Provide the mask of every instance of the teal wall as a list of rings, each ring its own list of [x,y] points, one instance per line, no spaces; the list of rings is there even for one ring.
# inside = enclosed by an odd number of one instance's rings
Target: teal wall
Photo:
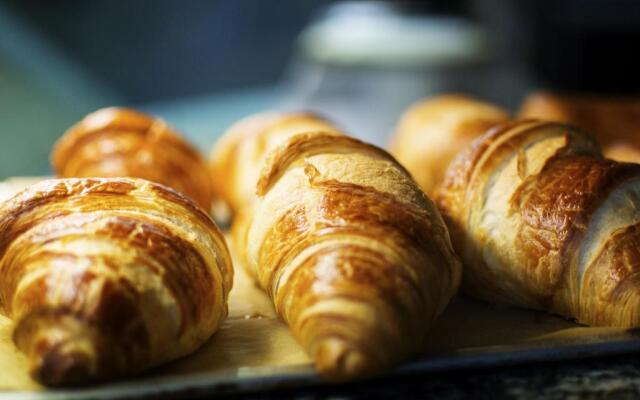
[[[47,174],[49,170],[48,155],[53,142],[75,118],[74,113],[54,96],[10,66],[0,63],[0,178],[19,175],[38,175]]]
[[[19,15],[7,3],[0,3],[0,179],[12,176],[25,175],[41,175],[49,173],[49,152],[52,145],[65,129],[86,113],[101,106],[117,103],[118,96],[102,85],[53,45],[37,26],[31,24]]]

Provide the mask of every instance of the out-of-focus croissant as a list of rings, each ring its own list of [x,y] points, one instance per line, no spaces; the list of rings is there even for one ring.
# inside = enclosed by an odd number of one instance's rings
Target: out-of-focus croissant
[[[250,116],[239,121],[230,127],[215,145],[210,154],[210,165],[216,190],[228,204],[234,214],[252,205],[256,198],[256,184],[265,161],[266,154],[293,135],[302,132],[320,130],[340,135],[338,128],[329,121],[316,114],[307,112],[265,112]]]
[[[428,195],[432,195],[442,179],[449,164],[456,154],[469,144],[472,140],[484,133],[488,128],[509,118],[508,113],[496,106],[462,95],[444,95],[424,100],[414,105],[404,113],[395,131],[390,148],[397,160],[409,170],[418,184]]]
[[[210,174],[205,161],[195,149],[163,120],[130,109],[113,107],[99,110],[88,115],[64,134],[56,144],[52,152],[51,158],[54,170],[62,178],[99,177],[137,177],[166,185],[190,197],[206,210],[210,210],[214,196]]]
[[[407,172],[389,154],[378,148],[345,136],[316,131],[291,136],[269,154],[258,180],[256,202],[248,216],[247,238],[238,246],[253,273],[272,299],[279,315],[287,322],[296,338],[312,358],[319,373],[329,379],[344,380],[379,373],[420,352],[431,324],[444,308],[457,289],[461,266],[453,252],[446,228],[436,208],[418,187]],[[247,140],[263,141],[259,135]],[[235,174],[235,179],[244,180],[243,176]]]
[[[603,147],[605,156],[620,161],[640,162],[640,98],[608,98],[591,95],[564,95],[541,91],[532,94],[525,98],[519,113],[520,117],[527,118],[534,118],[569,123],[594,134],[599,143]]]
[[[640,325],[640,165],[618,162],[603,158],[595,142],[589,135],[572,127],[555,123],[524,120],[501,124],[473,142],[451,165],[437,196],[437,202],[449,227],[454,245],[465,266],[462,287],[467,293],[490,301],[505,302],[525,307],[544,310],[575,319],[582,323],[601,326],[636,327]]]
[[[222,235],[213,222],[194,202],[166,187],[139,179],[114,178],[48,180],[31,186],[0,205],[0,311],[14,321],[13,341],[30,361],[32,377],[47,385],[70,385],[134,374],[193,352],[216,331],[227,314],[227,296],[231,288],[233,272],[229,254]]]

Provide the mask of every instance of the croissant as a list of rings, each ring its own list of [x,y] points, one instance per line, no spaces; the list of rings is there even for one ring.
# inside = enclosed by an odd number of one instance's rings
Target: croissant
[[[640,204],[640,165],[619,162],[603,158],[594,140],[587,134],[575,128],[557,123],[527,120],[505,123],[493,128],[476,140],[453,161],[435,198],[449,227],[453,243],[465,266],[461,290],[471,295],[493,302],[502,302],[545,311],[574,319],[588,325],[626,327],[640,326]]]
[[[427,332],[433,321],[442,311],[456,290],[460,279],[460,263],[453,251],[446,227],[434,205],[417,186],[406,171],[385,151],[352,138],[320,131],[296,134],[269,153],[257,183],[257,199],[248,218],[247,238],[239,246],[252,273],[270,296],[278,313],[289,326],[294,336],[312,358],[319,373],[330,380],[345,380],[377,374],[416,354],[423,348]]]
[[[231,288],[233,274],[230,256],[221,233],[210,218],[191,200],[164,186],[139,179],[113,178],[47,180],[31,186],[0,205],[0,312],[14,321],[13,341],[29,360],[31,373],[36,380],[47,385],[68,385],[108,379],[134,374],[193,352],[216,331],[227,314],[227,297]]]
[[[394,133],[390,147],[392,153],[402,165],[410,171],[418,184],[428,195],[432,195],[442,179],[449,164],[458,152],[468,145],[470,141],[481,135],[490,127],[500,122],[506,121],[509,117],[507,112],[496,106],[462,95],[442,95],[437,97],[424,100],[412,106],[403,114]]]
[[[199,153],[183,138],[162,120],[130,109],[113,107],[102,109],[92,113],[65,132],[53,149],[51,159],[56,174],[61,178],[86,177],[137,177],[164,184],[190,197],[206,210],[210,209],[214,196],[210,174],[206,163]]]
[[[640,162],[640,98],[608,98],[585,95],[562,95],[543,91],[534,93],[525,98],[520,110],[519,115],[524,118],[535,118],[568,123],[574,125],[594,134],[599,143],[603,146],[605,156],[620,161]]]

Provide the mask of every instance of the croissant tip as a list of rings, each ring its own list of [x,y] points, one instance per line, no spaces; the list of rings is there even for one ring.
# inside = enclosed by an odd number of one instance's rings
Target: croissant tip
[[[59,346],[55,346],[42,352],[31,368],[31,374],[34,379],[43,384],[49,386],[61,386],[86,383],[91,379],[91,370],[90,361],[84,353],[78,352],[66,352]]]
[[[323,341],[318,347],[315,353],[315,362],[318,373],[326,379],[333,381],[343,381],[361,378],[369,374],[369,368],[372,364],[368,362],[364,354],[360,351],[356,349],[345,340],[332,338]]]
[[[33,379],[46,386],[68,386],[88,383],[100,377],[97,362],[95,357],[98,352],[98,341],[105,339],[94,336],[94,332],[89,328],[81,324],[73,317],[57,314],[48,310],[41,310],[33,313],[21,320],[14,329],[13,338],[16,345],[26,355],[30,365],[29,370]]]

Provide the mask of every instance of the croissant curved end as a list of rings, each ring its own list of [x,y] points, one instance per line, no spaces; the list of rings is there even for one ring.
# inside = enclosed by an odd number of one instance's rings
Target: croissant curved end
[[[368,361],[366,353],[359,351],[352,345],[345,340],[338,338],[329,338],[324,340],[318,345],[314,356],[316,368],[319,374],[329,381],[347,381],[368,376],[375,372],[368,367],[375,364]]]
[[[36,380],[48,386],[65,386],[71,384],[82,384],[94,381],[106,372],[104,367],[109,365],[110,375],[118,375],[115,358],[119,351],[112,346],[118,341],[110,340],[108,333],[93,329],[84,329],[78,321],[71,315],[66,315],[54,312],[35,312],[19,322],[13,332],[13,338],[18,348],[28,356],[30,374]],[[98,347],[110,348],[110,351],[101,351]],[[104,365],[99,368],[98,363]]]
[[[30,375],[37,381],[49,386],[64,386],[74,384],[80,384],[93,381],[96,379],[91,362],[87,354],[79,349],[75,349],[72,342],[70,347],[57,344],[46,344],[42,346],[35,345],[37,350],[33,351],[30,360]]]

